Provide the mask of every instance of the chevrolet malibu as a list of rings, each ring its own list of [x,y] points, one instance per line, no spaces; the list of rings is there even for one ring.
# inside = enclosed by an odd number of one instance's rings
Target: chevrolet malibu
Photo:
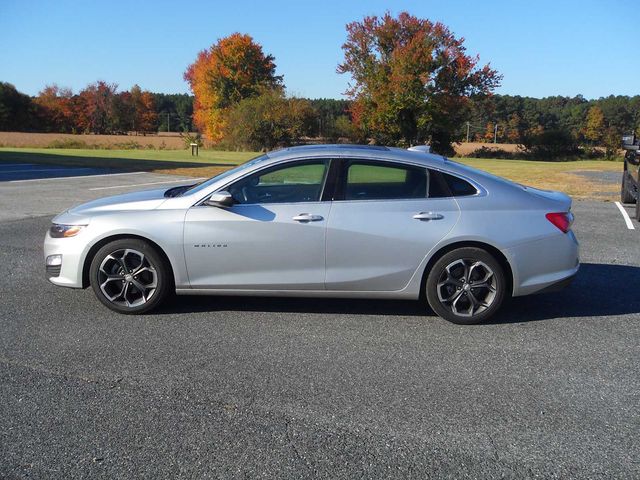
[[[157,307],[168,295],[251,295],[415,299],[426,303],[442,318],[460,324],[478,323],[494,315],[506,298],[553,290],[569,283],[579,269],[577,240],[572,231],[571,199],[565,194],[526,187],[452,161],[418,148],[412,151],[376,146],[323,145],[290,148],[266,154],[199,184],[137,192],[100,199],[72,208],[54,218],[44,245],[47,278],[56,285],[77,288],[91,287],[100,301],[115,312],[134,314],[147,312]]]

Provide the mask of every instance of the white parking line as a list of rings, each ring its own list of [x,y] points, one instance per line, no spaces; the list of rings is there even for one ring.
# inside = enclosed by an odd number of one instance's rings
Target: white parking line
[[[57,180],[78,179],[83,179],[97,177],[121,176],[128,175],[135,175],[147,173],[148,172],[129,172],[125,173],[101,174],[92,175],[78,176],[55,177],[47,178],[30,179],[20,180],[12,180],[7,183],[18,183],[28,182],[47,181]]]
[[[622,215],[625,221],[627,228],[631,230],[634,230],[635,228],[627,212],[624,208],[620,203],[621,202],[615,202],[615,203]]]
[[[123,188],[130,187],[135,187],[153,185],[162,184],[177,183],[181,182],[188,183],[193,180],[194,181],[204,180],[207,177],[201,177],[199,178],[193,178],[176,180],[172,180],[155,182],[151,182],[138,184],[120,185],[114,186],[100,187],[90,188],[89,191],[103,190]]]

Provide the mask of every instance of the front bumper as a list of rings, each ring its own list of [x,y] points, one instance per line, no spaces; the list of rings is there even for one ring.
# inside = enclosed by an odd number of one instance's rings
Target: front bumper
[[[46,276],[50,282],[56,285],[74,288],[82,288],[83,284],[82,279],[85,242],[82,237],[85,232],[82,232],[75,237],[67,238],[52,238],[47,230],[44,243],[44,256]],[[46,265],[47,258],[53,255],[61,255],[63,261],[58,265]]]

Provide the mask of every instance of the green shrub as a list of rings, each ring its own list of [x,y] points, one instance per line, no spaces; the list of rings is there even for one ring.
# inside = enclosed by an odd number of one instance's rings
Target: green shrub
[[[483,146],[464,156],[469,158],[504,159],[513,159],[518,157],[522,152],[511,152],[504,150],[500,148],[492,148]]]
[[[124,142],[116,143],[112,144],[110,148],[114,149],[125,150],[137,150],[143,148],[140,144],[134,141],[127,141],[129,142]]]
[[[85,142],[81,140],[74,139],[68,138],[54,140],[48,144],[47,148],[72,149],[85,149],[96,148],[89,145]]]

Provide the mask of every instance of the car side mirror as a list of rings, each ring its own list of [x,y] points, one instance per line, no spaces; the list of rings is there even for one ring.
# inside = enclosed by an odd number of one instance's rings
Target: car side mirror
[[[234,200],[231,194],[227,191],[214,192],[205,202],[204,201],[205,205],[210,206],[224,208],[232,206],[234,204]]]

